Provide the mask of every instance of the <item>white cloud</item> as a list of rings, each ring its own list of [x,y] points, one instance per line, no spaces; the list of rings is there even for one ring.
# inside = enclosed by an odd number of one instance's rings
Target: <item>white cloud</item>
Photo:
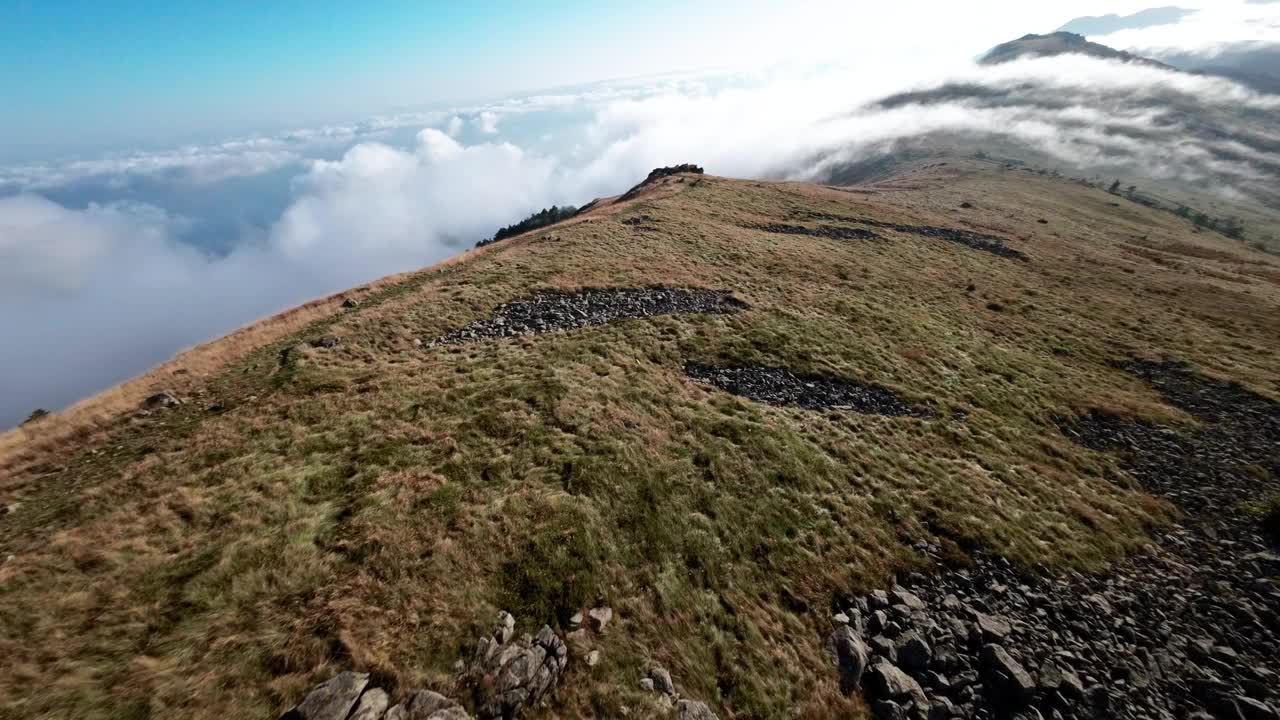
[[[498,130],[497,126],[499,118],[498,114],[491,110],[486,110],[481,112],[476,116],[475,121],[477,128],[481,133],[488,134],[496,134]]]
[[[446,129],[447,134],[452,137],[457,137],[463,129],[464,122],[461,117],[454,115],[449,119]]]

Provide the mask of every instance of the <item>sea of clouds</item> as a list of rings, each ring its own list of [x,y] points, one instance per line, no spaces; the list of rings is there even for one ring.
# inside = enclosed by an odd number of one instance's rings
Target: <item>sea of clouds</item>
[[[623,191],[656,166],[695,161],[718,175],[822,180],[841,166],[892,148],[895,142],[932,133],[1000,136],[1023,143],[1068,165],[1197,183],[1243,198],[1275,183],[1280,160],[1280,96],[1262,95],[1225,80],[1075,56],[982,67],[970,60],[926,67],[913,62],[787,67],[762,72],[677,75],[609,83],[514,98],[479,106],[397,114],[344,125],[233,139],[208,145],[0,167],[0,427],[13,426],[35,407],[55,409],[149,368],[185,348],[302,301],[446,258],[541,207],[584,202]],[[1129,46],[1143,46],[1142,33],[1182,52],[1220,52],[1182,24],[1222,20],[1202,11],[1165,27],[1126,31]],[[1280,6],[1262,4],[1219,35],[1255,44],[1259,24],[1274,23]],[[982,94],[928,95],[942,87],[983,88]],[[879,102],[904,90],[924,93],[919,101]],[[1211,117],[1227,134],[1203,132],[1201,117]]]

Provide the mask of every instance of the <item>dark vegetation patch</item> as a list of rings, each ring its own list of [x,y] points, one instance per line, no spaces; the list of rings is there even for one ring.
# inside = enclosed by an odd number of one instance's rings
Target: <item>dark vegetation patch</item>
[[[586,289],[571,292],[545,291],[501,305],[490,318],[474,322],[441,337],[438,342],[452,344],[485,339],[511,337],[600,325],[625,319],[678,314],[724,314],[746,308],[746,304],[724,291],[659,287],[645,288]]]
[[[799,225],[783,224],[774,223],[748,226],[753,229],[776,234],[800,235],[841,240],[859,240],[884,239],[872,231],[861,228],[847,228],[825,225],[814,228]]]
[[[515,224],[499,229],[492,238],[481,240],[475,246],[480,247],[537,229],[549,226],[575,216],[580,211],[572,206],[552,206],[531,215]]]
[[[853,216],[847,216],[822,212],[803,212],[798,215],[807,219],[831,222],[848,223],[939,239],[1006,258],[1029,261],[1029,257],[1021,251],[1005,246],[1003,238],[996,236],[972,231],[940,227],[894,223]]]
[[[861,413],[894,416],[926,417],[930,414],[927,410],[909,405],[888,389],[851,380],[826,376],[798,374],[784,368],[761,366],[720,367],[690,363],[685,369],[686,374],[694,380],[712,385],[727,392],[770,405],[801,407],[808,410],[845,409]]]
[[[633,187],[620,197],[618,201],[626,201],[632,199],[640,193],[644,188],[662,178],[685,173],[701,175],[705,171],[699,166],[689,163],[658,168],[651,171],[645,180]]]

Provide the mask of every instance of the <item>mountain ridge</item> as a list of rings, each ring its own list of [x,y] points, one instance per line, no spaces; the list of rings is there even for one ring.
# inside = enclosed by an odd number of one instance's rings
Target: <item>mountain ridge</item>
[[[916,162],[876,182],[844,187],[679,174],[660,176],[628,200],[603,199],[569,220],[494,243],[454,260],[323,300],[251,337],[206,374],[166,368],[129,392],[173,391],[180,406],[122,412],[41,446],[42,421],[24,429],[16,451],[0,458],[0,605],[0,704],[11,717],[210,717],[306,714],[341,688],[413,707],[493,717],[492,687],[541,688],[522,713],[530,717],[623,716],[844,717],[897,707],[915,716],[951,691],[921,686],[912,653],[951,646],[979,673],[979,650],[1021,678],[1036,646],[985,613],[974,625],[996,652],[930,633],[911,609],[942,595],[910,576],[970,565],[1007,583],[1015,568],[1045,567],[1051,578],[1103,571],[1176,525],[1180,509],[1107,445],[1115,432],[1139,446],[1197,432],[1180,396],[1143,380],[1191,382],[1155,360],[1172,356],[1217,392],[1247,393],[1262,418],[1280,391],[1280,260],[1165,213],[1068,179],[957,157]],[[508,659],[561,657],[551,683],[516,673]],[[898,604],[908,609],[894,663],[877,630]],[[1087,674],[1090,697],[1133,702],[1126,690]],[[1011,605],[1017,591],[987,601],[994,614],[1034,622]],[[1232,469],[1230,476],[1251,493],[1272,481]],[[1209,429],[1195,450],[1230,433]],[[1038,686],[1026,701],[1057,702]]]

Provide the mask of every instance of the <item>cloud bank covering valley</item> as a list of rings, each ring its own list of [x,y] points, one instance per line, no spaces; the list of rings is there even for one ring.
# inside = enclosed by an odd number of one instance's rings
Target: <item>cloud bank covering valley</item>
[[[13,426],[37,407],[56,409],[157,364],[180,350],[302,301],[446,258],[535,210],[622,192],[656,166],[693,161],[722,176],[824,180],[847,166],[924,135],[997,139],[1026,145],[1066,166],[1099,172],[1125,172],[1268,201],[1280,170],[1280,96],[1259,94],[1231,81],[1080,57],[1057,57],[982,67],[974,63],[879,62],[757,72],[668,76],[589,86],[473,106],[388,116],[351,124],[236,139],[210,145],[0,168],[0,427]],[[1249,5],[1220,36],[1250,42],[1257,28],[1280,18],[1280,5]],[[1189,50],[1184,23],[1221,21],[1203,11],[1166,25],[1123,31]]]

